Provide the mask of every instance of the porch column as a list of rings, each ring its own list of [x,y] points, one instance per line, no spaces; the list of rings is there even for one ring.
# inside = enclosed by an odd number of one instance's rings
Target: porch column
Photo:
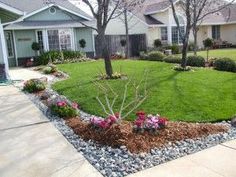
[[[0,50],[1,50],[0,52],[2,52],[3,62],[4,65],[5,63],[5,68],[6,78],[9,79],[9,66],[8,62],[7,51],[5,39],[3,28],[2,24],[1,23],[1,18],[0,21],[0,41],[1,45],[0,46],[1,46]]]
[[[172,28],[169,24],[167,28],[168,36],[168,44],[170,44],[171,46],[172,42]]]

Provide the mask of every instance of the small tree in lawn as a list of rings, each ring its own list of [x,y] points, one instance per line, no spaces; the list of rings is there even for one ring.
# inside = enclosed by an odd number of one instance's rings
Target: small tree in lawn
[[[38,54],[39,49],[40,51],[40,47],[39,43],[35,42],[33,42],[31,47],[32,49],[33,51],[34,49],[35,55],[36,57]]]
[[[158,48],[162,47],[162,43],[160,39],[156,39],[155,41],[154,39],[154,46],[156,49],[160,49]]]
[[[203,42],[204,46],[207,51],[207,61],[208,63],[209,55],[209,50],[212,48],[213,44],[213,40],[209,38],[205,39]]]
[[[80,49],[81,47],[84,52],[84,48],[86,47],[86,41],[84,39],[80,39],[82,40],[79,40]]]

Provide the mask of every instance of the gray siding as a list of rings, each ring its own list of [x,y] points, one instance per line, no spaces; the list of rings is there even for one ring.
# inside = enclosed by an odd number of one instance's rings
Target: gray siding
[[[80,48],[79,41],[79,40],[84,39],[86,42],[86,46],[84,50],[84,52],[92,52],[94,51],[93,40],[93,34],[92,29],[88,28],[75,28],[75,40],[77,48],[77,50],[83,50]]]
[[[19,30],[15,31],[15,38],[16,44],[17,56],[18,58],[31,57],[35,55],[35,54],[31,47],[33,42],[36,42],[36,37],[35,30]]]
[[[55,14],[51,14],[49,11],[50,8],[47,9],[26,19],[24,20],[27,21],[50,21],[67,20],[82,20],[82,18],[76,16],[68,12],[62,10],[56,7],[55,6],[56,12]]]

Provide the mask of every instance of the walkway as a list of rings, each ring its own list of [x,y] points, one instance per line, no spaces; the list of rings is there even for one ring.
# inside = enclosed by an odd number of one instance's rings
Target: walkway
[[[161,165],[145,170],[129,176],[127,177],[236,177],[236,140],[225,143],[197,153],[192,155],[187,156]]]
[[[0,89],[0,176],[3,177],[101,177],[102,175],[91,166],[83,156],[74,149],[61,134],[44,116],[32,102],[21,92],[16,88],[12,86],[2,86]]]

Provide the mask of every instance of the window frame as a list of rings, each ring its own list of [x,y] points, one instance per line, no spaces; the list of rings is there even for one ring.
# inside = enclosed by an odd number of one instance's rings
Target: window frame
[[[213,25],[212,28],[212,38],[215,40],[219,40],[221,37],[221,26],[219,25]]]
[[[168,28],[166,27],[162,27],[160,28],[161,32],[161,41],[168,41]]]
[[[177,26],[172,26],[171,29],[171,34],[172,44],[182,44],[182,42],[181,38],[180,33]],[[181,29],[179,29],[183,32],[185,32],[185,26],[180,26]],[[175,34],[172,33],[175,32]],[[175,35],[177,36],[172,36]],[[174,39],[175,37],[175,41]]]
[[[12,31],[5,31],[5,38],[6,42],[7,54],[8,58],[14,58],[15,56],[14,42],[13,35]],[[9,45],[8,41],[9,42],[7,38],[8,36],[6,35],[10,34],[10,39],[11,51],[12,55],[9,55],[9,46],[8,43]]]
[[[70,28],[63,28],[59,29],[48,29],[46,30],[47,38],[47,43],[48,49],[49,51],[53,49],[50,49],[49,36],[48,32],[51,31],[55,30],[56,31],[58,32],[58,44],[59,46],[58,51],[67,50],[75,50],[75,47],[73,42],[74,38],[74,34],[72,29]],[[61,36],[60,34],[63,30],[66,31],[68,31],[70,35],[70,49],[63,49],[62,46],[63,45],[61,41],[62,39],[61,40]],[[66,45],[65,43],[64,45]]]
[[[41,32],[42,34],[42,40],[41,38],[42,42],[40,47],[42,48],[38,51],[39,54],[44,52],[45,50],[45,46],[44,35],[44,31],[42,30],[36,30],[36,42],[39,43],[40,46],[39,36],[38,32]]]

